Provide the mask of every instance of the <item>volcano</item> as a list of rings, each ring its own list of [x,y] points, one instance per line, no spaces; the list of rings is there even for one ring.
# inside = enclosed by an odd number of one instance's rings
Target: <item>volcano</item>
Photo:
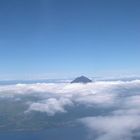
[[[91,83],[93,81],[84,76],[79,76],[81,77],[78,77],[71,82],[72,83],[82,83],[86,84],[87,83]]]

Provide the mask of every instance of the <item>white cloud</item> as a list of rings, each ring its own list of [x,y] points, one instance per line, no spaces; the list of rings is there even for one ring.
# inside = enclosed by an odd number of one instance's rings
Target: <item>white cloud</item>
[[[133,132],[140,129],[140,124],[139,119],[140,121],[140,116],[136,115],[134,116],[126,115],[121,116],[104,116],[90,117],[79,120],[86,125],[92,132],[93,133],[95,134],[95,131],[97,135],[96,138],[93,139],[98,140],[131,140],[133,136]]]
[[[30,110],[45,112],[49,113],[48,109],[45,108],[50,108],[51,110],[55,110],[56,106],[58,106],[58,108],[56,112],[65,112],[65,104],[70,105],[70,102],[74,104],[75,103],[82,104],[86,106],[92,106],[96,105],[102,107],[113,107],[114,105],[118,107],[121,102],[125,102],[124,103],[123,107],[133,106],[138,106],[139,104],[138,95],[135,95],[137,97],[133,97],[131,96],[136,93],[134,93],[134,89],[138,89],[139,92],[140,90],[140,80],[135,80],[133,81],[124,82],[122,81],[100,81],[92,83],[86,84],[79,84],[59,83],[55,83],[50,84],[46,83],[26,84],[22,84],[10,85],[0,86],[0,97],[5,97],[5,98],[9,97],[13,98],[18,95],[19,96],[25,95],[27,96],[29,95],[36,96],[40,97],[40,100],[36,102],[32,102],[30,105]],[[69,101],[62,105],[61,100],[61,99],[65,99]],[[49,107],[49,104],[53,104],[55,103],[58,105],[54,105],[55,107],[53,108]],[[129,92],[129,96],[128,97],[127,92]],[[121,92],[121,98],[119,97]],[[126,101],[129,100],[129,103]],[[134,105],[133,104],[134,101]],[[136,104],[137,101],[137,105]]]
[[[97,134],[96,140],[131,140],[135,134],[135,130],[140,130],[140,124],[139,122],[140,118],[140,80],[135,80],[133,81],[125,81],[127,82],[119,81],[100,81],[92,83],[86,84],[79,84],[59,83],[55,83],[50,84],[46,83],[28,84],[24,84],[10,85],[0,86],[0,98],[9,98],[18,99],[14,97],[18,97],[21,101],[23,96],[35,96],[39,98],[35,102],[34,100],[30,101],[28,105],[29,105],[27,112],[38,111],[47,113],[47,115],[52,116],[58,113],[67,113],[67,106],[73,107],[74,110],[75,104],[83,105],[87,107],[89,106],[103,110],[107,108],[110,111],[102,116],[101,114],[84,118],[79,120],[90,129],[91,133]],[[94,139],[96,138],[91,138]]]
[[[55,99],[57,98],[50,98],[46,100],[45,101],[38,103],[33,103],[31,104],[29,109],[27,110],[30,111],[38,111],[45,112],[50,116],[56,115],[54,114],[58,112],[59,112],[63,113],[67,111],[63,108],[68,105],[71,106],[74,104],[68,99],[66,98]]]
[[[139,136],[140,135],[139,130],[140,132],[140,121],[139,123],[140,117],[140,85],[139,81],[132,81],[130,82],[123,82],[115,85],[115,87],[113,83],[112,89],[110,93],[110,95],[119,95],[114,98],[114,103],[116,105],[114,109],[114,111],[111,111],[107,114],[103,116],[96,116],[88,117],[80,119],[80,120],[83,124],[87,126],[90,131],[91,136],[92,138],[90,139],[101,140],[133,140],[133,136],[137,135],[136,134],[137,131]],[[94,135],[91,134],[96,134],[96,136]],[[112,101],[113,98],[111,98],[112,102],[113,100]]]

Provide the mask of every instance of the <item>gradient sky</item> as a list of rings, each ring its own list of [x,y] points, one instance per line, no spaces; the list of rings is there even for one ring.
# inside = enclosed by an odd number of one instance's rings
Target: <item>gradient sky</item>
[[[90,76],[105,75],[109,74],[113,75],[117,74],[121,75],[128,74],[140,75],[140,21],[140,0],[0,0],[0,78],[3,79],[46,78],[53,78],[70,77],[83,74]]]

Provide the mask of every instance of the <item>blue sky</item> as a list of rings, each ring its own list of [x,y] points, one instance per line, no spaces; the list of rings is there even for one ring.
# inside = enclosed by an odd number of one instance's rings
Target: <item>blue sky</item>
[[[118,75],[140,75],[140,67],[139,63],[140,57],[140,0],[11,0],[0,0],[0,78],[2,79],[51,78],[71,77],[83,74],[90,76]]]

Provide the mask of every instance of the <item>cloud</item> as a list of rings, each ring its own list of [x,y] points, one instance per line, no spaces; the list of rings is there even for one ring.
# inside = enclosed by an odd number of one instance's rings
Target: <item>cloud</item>
[[[96,131],[96,136],[95,140],[129,140],[133,139],[134,134],[134,130],[135,131],[140,129],[140,124],[139,119],[140,121],[140,116],[136,115],[133,116],[129,115],[123,115],[119,116],[106,116],[90,117],[79,120],[86,125],[92,132],[93,133],[95,134]]]
[[[91,139],[100,140],[133,140],[134,138],[135,137],[140,136],[140,121],[139,123],[140,117],[140,85],[139,81],[133,81],[129,82],[124,82],[115,86],[110,94],[112,95],[113,94],[117,95],[115,99],[114,100],[115,108],[114,106],[113,110],[109,111],[108,114],[102,115],[97,115],[80,119],[80,122],[84,124],[89,129],[90,133]],[[109,106],[110,108],[112,107],[110,106]]]
[[[70,105],[68,106],[72,106],[74,104],[71,102],[72,101],[66,98],[54,99],[56,98],[50,98],[44,101],[39,103],[32,103],[29,108],[27,112],[34,111],[46,112],[49,116],[53,116],[54,115],[58,112],[65,113],[66,111],[64,108],[64,107]]]
[[[24,84],[8,85],[0,86],[0,98],[11,98],[15,99],[18,95],[18,99],[23,97],[24,96],[33,96],[38,97],[38,101],[31,101],[29,105],[29,110],[32,111],[39,111],[48,113],[48,115],[53,114],[51,115],[55,115],[54,111],[55,112],[62,112],[60,113],[66,112],[65,106],[70,106],[76,104],[81,104],[85,106],[97,106],[102,108],[106,107],[111,108],[116,106],[120,111],[123,108],[120,108],[120,104],[125,103],[122,105],[124,109],[125,108],[130,106],[139,106],[139,98],[140,84],[140,80],[135,80],[133,81],[98,81],[93,83],[85,84],[80,84],[58,83],[44,83],[28,84]],[[52,111],[54,113],[49,113]],[[136,104],[137,101],[137,105]]]
[[[129,140],[133,139],[133,136],[140,135],[140,133],[135,134],[140,131],[140,122],[139,124],[140,116],[140,80],[135,80],[131,81],[98,81],[93,83],[85,84],[80,84],[58,83],[45,83],[27,84],[5,85],[0,85],[0,99],[7,99],[11,98],[12,100],[25,102],[29,106],[25,112],[32,113],[33,111],[38,112],[43,112],[52,117],[58,113],[65,113],[69,112],[68,107],[72,107],[73,111],[79,104],[79,106],[89,108],[93,108],[90,115],[87,113],[86,117],[77,119],[79,120],[77,121],[88,127],[91,137],[91,139],[100,140]],[[97,111],[102,113],[96,113]]]
[[[135,80],[133,81],[124,82],[122,81],[102,81],[86,84],[78,84],[60,83],[50,84],[46,83],[26,84],[22,84],[10,85],[0,86],[0,97],[10,97],[21,96],[26,95],[24,96],[29,96],[29,95],[41,97],[39,103],[43,101],[44,102],[52,98],[56,99],[56,101],[58,101],[62,98],[64,98],[71,101],[72,102],[76,102],[80,104],[89,105],[95,105],[104,106],[108,105],[111,106],[121,100],[125,99],[129,100],[129,105],[131,102],[131,105],[136,102],[137,99],[139,104],[138,96],[140,95],[136,95],[134,94],[139,94],[136,92],[140,91],[140,80]],[[127,106],[129,106],[125,100],[126,107]],[[135,95],[137,97],[132,97],[130,96]],[[129,95],[128,99],[126,96],[128,96]],[[119,95],[120,96],[122,97],[120,99]]]

